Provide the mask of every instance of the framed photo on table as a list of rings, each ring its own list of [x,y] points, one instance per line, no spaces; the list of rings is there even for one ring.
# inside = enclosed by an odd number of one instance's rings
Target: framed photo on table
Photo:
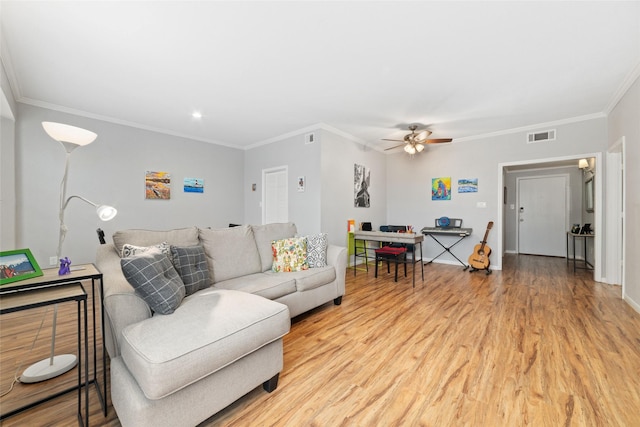
[[[17,249],[19,250],[6,251],[0,252],[0,285],[6,284],[43,275],[41,270],[31,252],[29,249]]]

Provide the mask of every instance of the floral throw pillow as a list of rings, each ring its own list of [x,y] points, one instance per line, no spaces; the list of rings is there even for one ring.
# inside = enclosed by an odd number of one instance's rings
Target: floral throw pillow
[[[272,242],[273,260],[272,271],[277,272],[290,272],[308,270],[309,266],[307,260],[306,237],[295,237],[274,241]]]
[[[318,233],[320,234],[306,236],[307,244],[307,260],[310,268],[315,268],[328,266],[326,257],[328,244],[328,238],[326,233]]]

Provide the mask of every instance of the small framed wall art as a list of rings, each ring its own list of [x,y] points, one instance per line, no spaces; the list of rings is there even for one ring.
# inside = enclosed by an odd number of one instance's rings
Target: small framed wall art
[[[1,285],[44,275],[41,270],[34,257],[29,249],[17,249],[19,250],[6,251],[0,252],[0,285]]]
[[[154,199],[169,200],[171,191],[171,174],[167,172],[146,171],[145,178],[145,199]]]

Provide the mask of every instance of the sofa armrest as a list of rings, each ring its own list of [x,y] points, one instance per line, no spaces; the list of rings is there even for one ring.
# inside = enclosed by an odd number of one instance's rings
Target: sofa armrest
[[[105,313],[105,346],[111,358],[117,357],[120,353],[119,343],[122,330],[129,325],[151,317],[152,313],[149,307],[135,292],[124,276],[121,268],[120,257],[113,244],[105,244],[98,247],[96,258],[96,266],[103,275],[103,300]]]
[[[327,264],[334,267],[336,271],[336,281],[338,289],[338,294],[341,296],[345,294],[345,286],[346,270],[348,259],[346,247],[338,246],[329,244],[327,250]]]

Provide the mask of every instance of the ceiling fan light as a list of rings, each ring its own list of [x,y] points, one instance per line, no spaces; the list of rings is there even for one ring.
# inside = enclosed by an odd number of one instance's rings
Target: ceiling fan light
[[[416,148],[411,144],[406,144],[404,148],[404,151],[412,155],[416,153]]]
[[[415,148],[418,153],[422,152],[424,149],[424,145],[422,144],[416,144]]]

